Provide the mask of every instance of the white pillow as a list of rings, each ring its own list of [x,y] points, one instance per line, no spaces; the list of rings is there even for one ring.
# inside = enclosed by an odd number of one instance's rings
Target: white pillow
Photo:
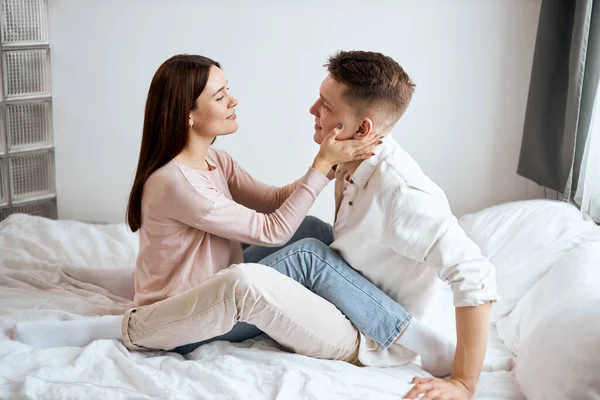
[[[569,203],[547,200],[530,200],[503,204],[489,208],[479,212],[461,217],[460,223],[464,230],[481,249],[483,254],[496,266],[499,301],[492,306],[491,321],[496,322],[510,313],[524,294],[544,275],[560,256],[581,242],[581,228],[590,226],[590,221],[584,221],[578,209]]]
[[[2,261],[16,263],[33,261],[51,265],[113,268],[134,267],[138,249],[137,235],[127,230],[125,224],[89,224],[75,221],[63,220],[52,220],[40,217],[21,214],[14,214],[0,222],[0,252]]]
[[[517,355],[515,367],[516,377],[524,394],[530,399],[600,399],[600,238],[595,242],[588,242],[562,256],[547,274],[528,291],[511,314],[497,323],[498,333],[508,347]]]

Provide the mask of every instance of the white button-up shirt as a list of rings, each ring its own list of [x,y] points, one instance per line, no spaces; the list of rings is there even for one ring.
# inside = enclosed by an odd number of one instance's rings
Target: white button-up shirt
[[[334,225],[334,241],[331,246],[351,265],[419,320],[427,320],[427,314],[444,281],[451,287],[456,307],[480,305],[498,299],[496,287],[495,268],[481,253],[480,249],[464,232],[450,209],[447,199],[442,189],[426,176],[410,155],[403,150],[390,134],[375,151],[375,156],[363,161],[352,175],[348,176],[344,165],[337,166],[336,175],[336,217]],[[362,334],[359,358],[366,365],[386,366],[403,364],[413,360],[416,354],[395,343],[386,351]]]

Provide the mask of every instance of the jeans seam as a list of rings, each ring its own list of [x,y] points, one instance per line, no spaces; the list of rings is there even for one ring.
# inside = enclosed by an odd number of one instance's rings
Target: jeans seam
[[[392,317],[396,320],[398,325],[395,329],[398,329],[398,326],[402,326],[406,325],[410,320],[411,315],[406,311],[408,317],[403,319],[403,320],[394,315],[388,308],[374,298],[368,293],[358,286],[353,282],[343,275],[327,261],[320,257],[321,256],[310,250],[300,249],[283,257],[274,263],[268,266],[272,267],[278,264],[287,258],[300,253],[308,253],[313,255],[327,265],[341,277],[356,288],[366,295],[388,313]],[[388,337],[384,343],[381,343],[377,340],[371,337],[371,339],[378,343],[386,348],[390,346],[386,342],[391,340],[390,337],[398,334],[395,330],[394,333]]]
[[[406,327],[412,320],[412,315],[409,314],[407,317],[398,324],[394,332],[385,340],[384,344],[380,344],[384,350],[387,350],[395,341],[395,340],[398,336]]]

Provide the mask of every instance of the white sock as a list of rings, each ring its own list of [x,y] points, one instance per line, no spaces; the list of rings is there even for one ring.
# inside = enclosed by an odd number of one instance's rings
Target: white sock
[[[421,356],[421,363],[424,370],[437,377],[447,376],[451,373],[456,346],[440,334],[430,327],[413,318],[408,327],[402,335],[396,342],[397,343],[413,351]]]
[[[89,283],[102,288],[106,289],[110,292],[118,296],[126,299],[133,300],[134,296],[134,280],[135,268],[121,268],[117,269],[78,267],[65,265],[61,267],[64,273],[77,280],[84,283]]]
[[[15,328],[15,339],[21,342],[40,348],[69,347],[83,347],[95,340],[108,339],[121,339],[121,325],[123,316],[109,316],[89,317],[65,321],[29,321],[18,323]]]

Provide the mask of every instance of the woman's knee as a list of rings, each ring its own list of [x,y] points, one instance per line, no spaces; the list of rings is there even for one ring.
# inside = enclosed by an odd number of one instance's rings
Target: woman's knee
[[[281,275],[278,272],[269,267],[260,264],[246,263],[229,266],[224,276],[228,284],[234,284],[238,287],[242,288],[255,287],[261,285],[277,276],[273,274]]]

